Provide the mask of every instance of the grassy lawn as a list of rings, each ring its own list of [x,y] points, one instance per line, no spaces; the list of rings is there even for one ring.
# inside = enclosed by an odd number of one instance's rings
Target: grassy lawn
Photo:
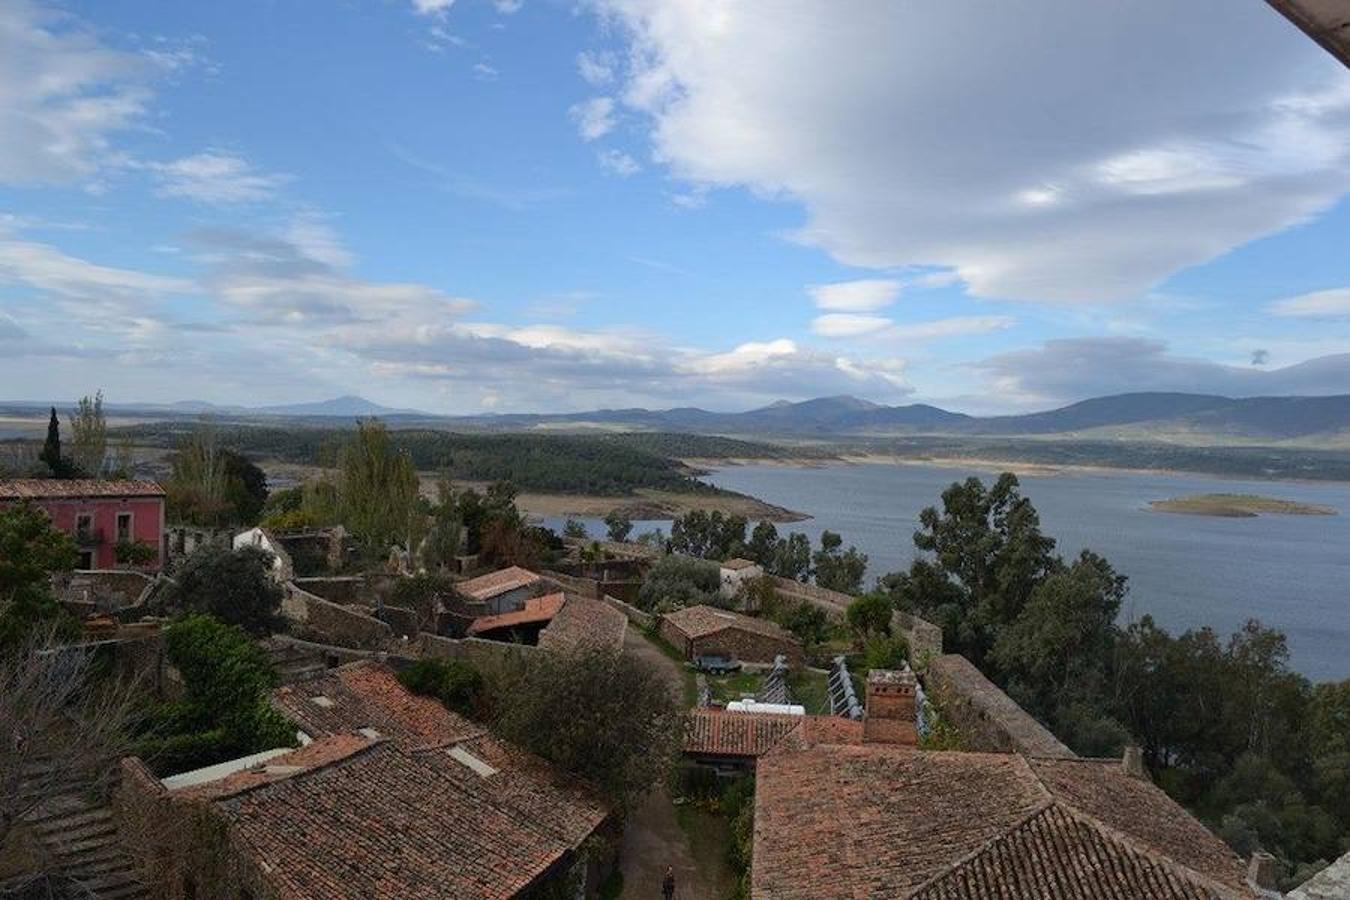
[[[723,676],[706,676],[712,696],[715,701],[723,703],[742,699],[743,695],[754,695],[758,690],[762,681],[762,673],[755,671],[745,670]]]
[[[675,806],[676,818],[688,841],[693,858],[701,873],[715,887],[717,897],[730,897],[737,881],[728,858],[728,849],[731,843],[731,830],[730,823],[725,816],[711,811],[703,804],[692,800]]]
[[[802,669],[795,669],[790,672],[788,678],[789,690],[794,701],[804,706],[808,714],[827,715],[829,711],[828,692],[828,677],[825,673]]]

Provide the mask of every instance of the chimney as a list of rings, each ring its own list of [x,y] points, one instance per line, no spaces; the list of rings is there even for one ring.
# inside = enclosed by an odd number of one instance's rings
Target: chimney
[[[917,744],[916,715],[917,678],[907,665],[901,671],[873,669],[868,673],[865,691],[864,742],[913,746]]]
[[[1144,766],[1141,748],[1135,745],[1130,745],[1125,748],[1122,763],[1122,770],[1128,777],[1143,779],[1148,777]]]
[[[1253,854],[1249,863],[1248,872],[1248,881],[1252,887],[1265,891],[1278,891],[1278,863],[1274,856],[1266,852],[1258,851]]]

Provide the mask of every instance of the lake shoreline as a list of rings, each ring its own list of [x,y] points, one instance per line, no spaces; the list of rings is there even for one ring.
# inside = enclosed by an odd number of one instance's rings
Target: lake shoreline
[[[1048,477],[1068,475],[1113,475],[1130,476],[1153,475],[1167,477],[1200,478],[1218,481],[1245,481],[1276,484],[1284,483],[1313,486],[1350,484],[1347,480],[1244,475],[1165,468],[1150,468],[1081,464],[1044,463],[1027,460],[950,456],[938,457],[908,456],[886,453],[843,453],[832,457],[768,458],[693,458],[679,460],[694,469],[712,470],[742,466],[763,466],[775,468],[817,469],[843,465],[891,465],[983,470],[992,473],[1011,472],[1017,476]]]

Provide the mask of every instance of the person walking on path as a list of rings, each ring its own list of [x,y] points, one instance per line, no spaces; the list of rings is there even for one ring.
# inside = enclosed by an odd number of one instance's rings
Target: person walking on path
[[[675,892],[675,876],[672,866],[668,866],[662,881],[662,893],[664,900],[674,900]]]

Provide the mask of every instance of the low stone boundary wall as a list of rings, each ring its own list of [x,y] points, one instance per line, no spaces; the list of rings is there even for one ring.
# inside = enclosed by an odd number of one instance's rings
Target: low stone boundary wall
[[[651,629],[655,623],[655,617],[617,598],[607,595],[602,595],[600,599],[607,604],[625,615],[631,623],[644,630]]]
[[[317,638],[319,642],[370,650],[383,649],[392,643],[392,630],[389,625],[373,617],[314,595],[298,587],[293,583],[287,583],[281,609],[282,615],[293,622],[301,636]]]
[[[931,660],[925,679],[929,697],[939,706],[942,713],[958,728],[969,744],[968,749],[992,752],[1016,752],[1031,756],[1070,758],[1077,756],[1047,729],[989,680],[963,656],[950,653]]]
[[[909,646],[912,663],[917,670],[924,665],[926,661],[942,654],[942,631],[940,627],[909,613],[895,612],[891,620],[892,631],[904,637]],[[823,610],[833,620],[841,619],[855,598],[850,595],[817,586],[775,576],[769,576],[778,594],[813,604]]]
[[[555,583],[562,590],[592,599],[599,599],[601,595],[599,582],[588,578],[573,576],[553,570],[542,570],[538,573],[544,578]]]
[[[459,660],[477,666],[513,663],[528,658],[539,649],[530,645],[502,642],[476,638],[453,639],[422,632],[418,637],[415,649],[417,655],[424,658],[444,660]]]

